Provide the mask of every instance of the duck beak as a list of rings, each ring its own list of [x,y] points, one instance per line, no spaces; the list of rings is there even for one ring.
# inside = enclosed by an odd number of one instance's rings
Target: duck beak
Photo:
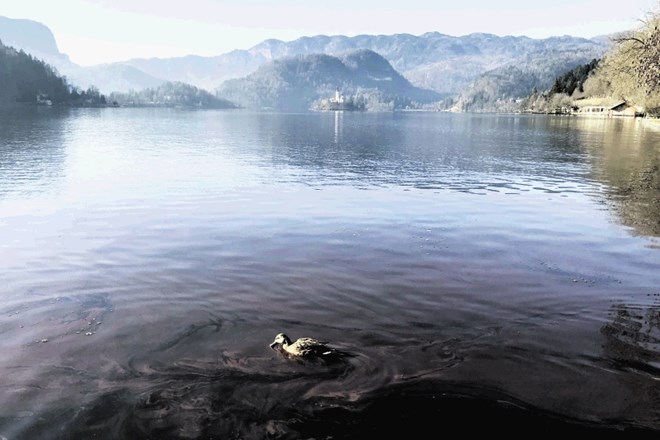
[[[274,342],[270,344],[270,348],[274,350],[275,350],[275,346],[277,345],[277,342]]]

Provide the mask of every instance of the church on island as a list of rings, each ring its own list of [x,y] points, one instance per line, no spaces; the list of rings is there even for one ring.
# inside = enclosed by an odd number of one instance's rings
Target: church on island
[[[314,107],[315,110],[324,111],[343,111],[364,110],[358,107],[352,98],[347,98],[341,93],[338,87],[332,97],[320,100]]]
[[[330,103],[338,105],[342,105],[345,103],[345,99],[343,95],[341,95],[341,94],[338,88],[337,88],[335,92],[335,94],[333,98],[330,98]]]

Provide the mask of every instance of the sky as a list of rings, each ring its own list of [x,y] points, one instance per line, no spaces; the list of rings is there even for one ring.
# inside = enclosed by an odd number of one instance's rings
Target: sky
[[[343,35],[408,33],[417,35],[433,31],[457,36],[480,32],[502,35],[525,35],[535,38],[563,35],[590,37],[631,29],[639,24],[638,20],[651,10],[658,10],[659,0],[505,0],[325,0],[321,2],[310,0],[16,0],[0,0],[0,15],[12,18],[25,18],[43,23],[53,31],[60,50],[79,65],[91,65],[134,58],[171,57],[193,54],[208,56],[221,54],[236,49],[247,49],[266,39],[275,38],[286,41],[307,35]]]

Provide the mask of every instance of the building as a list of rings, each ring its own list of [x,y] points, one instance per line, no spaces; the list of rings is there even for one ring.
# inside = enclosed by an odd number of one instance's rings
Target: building
[[[52,106],[52,102],[47,94],[39,93],[37,93],[36,98],[37,105],[39,105]]]
[[[590,105],[579,107],[577,113],[585,116],[608,117],[635,117],[644,115],[644,109],[640,107],[634,106],[629,104],[625,101],[619,101],[612,105]]]
[[[337,88],[335,92],[335,93],[334,97],[330,98],[330,103],[335,104],[343,104],[345,101],[345,99],[343,95],[341,95],[339,89]]]

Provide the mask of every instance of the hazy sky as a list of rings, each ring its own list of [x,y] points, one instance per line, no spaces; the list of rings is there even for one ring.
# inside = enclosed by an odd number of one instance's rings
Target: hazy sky
[[[46,24],[54,33],[61,51],[69,55],[74,62],[84,65],[123,60],[138,57],[168,57],[189,54],[216,55],[235,49],[246,49],[268,38],[290,40],[304,35],[421,33],[435,31],[452,35],[463,35],[475,32],[542,37],[567,34],[588,37],[629,29],[648,11],[658,7],[658,0],[514,0],[326,0],[321,2],[308,0],[0,0],[0,15],[16,18],[28,18]]]

